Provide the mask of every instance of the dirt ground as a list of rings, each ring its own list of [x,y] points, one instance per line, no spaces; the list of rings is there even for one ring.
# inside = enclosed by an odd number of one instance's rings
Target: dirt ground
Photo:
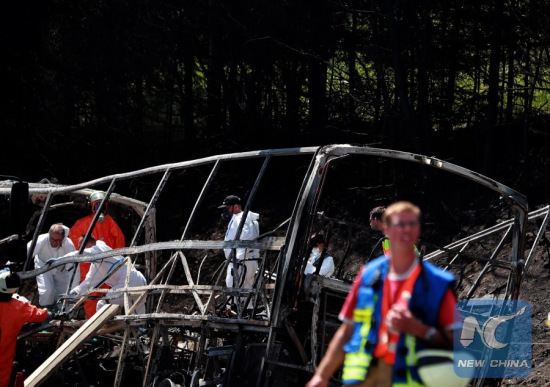
[[[550,269],[543,267],[548,261],[548,255],[545,247],[541,246],[530,267],[522,283],[519,298],[529,302],[532,309],[532,370],[530,375],[523,379],[508,379],[503,381],[502,386],[546,386],[550,385],[550,328],[546,324],[547,317],[550,312]]]

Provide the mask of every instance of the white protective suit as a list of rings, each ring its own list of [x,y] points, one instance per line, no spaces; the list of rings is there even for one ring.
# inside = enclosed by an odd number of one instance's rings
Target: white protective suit
[[[315,265],[321,257],[321,251],[315,246],[312,250],[305,269],[304,274],[311,274],[316,272],[317,268]],[[319,275],[329,277],[333,274],[335,269],[334,262],[333,258],[326,253],[319,271]]]
[[[74,283],[78,284],[80,277],[79,265],[71,264],[66,265],[57,267],[51,270],[37,276],[36,278],[39,296],[39,302],[41,306],[47,306],[55,304],[60,295],[67,293],[70,281],[73,276],[73,271],[76,270],[74,277]],[[51,246],[49,233],[42,234],[38,236],[36,245],[33,252],[34,260],[34,268],[38,269],[44,266],[49,259],[60,257],[75,251],[75,247],[72,241],[68,238],[69,234],[69,227],[63,226],[65,233],[64,239],[59,247],[55,248]],[[29,252],[32,242],[27,243],[27,252]]]
[[[259,249],[236,248],[236,260],[239,262],[246,258],[244,262],[244,267],[246,267],[246,273],[243,269],[243,265],[238,264],[238,270],[239,278],[242,284],[242,288],[252,288],[255,274],[258,268],[258,259],[250,260],[247,259],[260,258]],[[259,234],[259,214],[249,211],[240,236],[240,240],[254,240],[258,238]],[[232,216],[225,236],[224,241],[229,241],[234,240],[244,212],[241,212]],[[233,268],[233,263],[229,263],[226,276],[226,287],[240,287],[234,281]],[[223,249],[227,259],[230,256],[232,249]]]
[[[109,274],[116,265],[125,258],[121,256],[115,256],[93,262],[83,282],[71,290],[71,293],[79,295],[94,287]],[[105,283],[113,289],[119,289],[125,286],[127,271],[129,267],[128,262],[107,279]],[[105,293],[105,298],[98,301],[96,310],[98,310],[107,303],[116,304],[124,307],[124,293]],[[145,277],[132,265],[130,269],[129,287],[144,286],[147,284]],[[90,255],[112,250],[111,248],[102,241],[96,241],[96,245],[85,249],[82,255]],[[145,297],[135,311],[136,314],[145,314]],[[130,294],[130,304],[133,305],[139,297],[139,294]]]

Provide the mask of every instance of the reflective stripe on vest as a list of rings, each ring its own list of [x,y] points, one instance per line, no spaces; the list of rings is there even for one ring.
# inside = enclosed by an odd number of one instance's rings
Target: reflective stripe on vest
[[[391,255],[390,243],[388,237],[384,237],[386,238],[382,241],[382,247],[383,253],[386,257],[390,257]]]
[[[360,352],[350,353],[346,353],[342,377],[344,384],[353,384],[361,382],[365,380],[372,359],[371,355],[365,352],[361,351]]]
[[[363,382],[367,376],[369,367],[373,357],[368,353],[363,351],[346,353],[342,377],[343,384],[357,384]],[[405,360],[407,366],[406,381],[392,383],[392,387],[424,387],[424,384],[417,381],[413,380],[409,367],[412,367],[416,365],[416,337],[411,335],[405,335],[405,348],[407,348],[407,354]],[[364,339],[361,344],[362,349],[366,343],[366,339]],[[366,331],[363,337],[366,338],[368,334]]]
[[[408,368],[416,365],[416,337],[408,334],[405,334],[405,346],[407,349],[407,354],[405,358],[405,362],[407,366],[407,381],[406,386],[417,386],[422,385],[412,379],[411,374]]]
[[[386,235],[385,239],[382,240],[382,246],[383,254],[387,257],[389,258],[391,255],[391,249],[389,239]],[[414,246],[415,252],[418,256],[420,254],[419,251],[416,246]]]
[[[342,379],[348,383],[354,383],[362,381],[365,379],[373,356],[364,351],[359,351],[357,352],[346,353],[344,363]],[[360,330],[361,341],[360,348],[365,348],[368,336],[371,326],[372,316],[375,309],[371,307],[362,309],[358,308],[354,308],[353,320],[362,324]],[[375,303],[377,298],[375,297]]]
[[[371,362],[374,357],[373,353],[379,338],[377,334],[381,320],[381,302],[377,301],[382,297],[383,289],[383,283],[386,277],[389,264],[388,258],[380,257],[368,264],[361,280],[361,289],[370,289],[370,291],[359,291],[357,304],[353,317],[355,323],[353,336],[344,347],[346,352],[342,377],[342,381],[344,385],[361,383],[366,379]],[[392,386],[408,386],[419,387],[423,386],[415,370],[417,361],[416,351],[426,347],[426,342],[411,335],[402,334],[398,343],[395,366],[404,372],[398,376],[394,373]],[[423,305],[440,302],[452,281],[450,275],[446,273],[436,273],[427,262],[422,264],[422,269],[427,271],[422,282],[418,277],[412,293],[418,294],[420,298],[412,297],[411,302],[416,307],[424,310]],[[426,318],[430,325],[434,325],[438,315],[428,314]],[[427,280],[430,284],[429,292],[425,291]],[[372,316],[369,322],[367,316]],[[431,310],[434,308],[429,308],[425,311]]]

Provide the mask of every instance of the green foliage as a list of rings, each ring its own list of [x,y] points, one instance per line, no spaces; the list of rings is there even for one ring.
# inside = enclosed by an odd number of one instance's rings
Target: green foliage
[[[79,1],[60,0],[34,4],[10,3],[0,24],[6,56],[0,67],[3,93],[1,123],[11,141],[21,133],[33,138],[32,144],[21,145],[17,152],[30,151],[42,155],[42,149],[53,148],[53,156],[41,156],[45,171],[64,160],[122,142],[148,152],[147,164],[182,158],[181,147],[217,139],[230,139],[244,148],[291,146],[348,141],[429,152],[429,140],[435,131],[452,131],[476,126],[505,124],[548,114],[548,54],[548,25],[550,6],[544,2],[462,1],[431,2],[345,1],[248,2],[244,1]],[[94,168],[92,162],[83,169]]]

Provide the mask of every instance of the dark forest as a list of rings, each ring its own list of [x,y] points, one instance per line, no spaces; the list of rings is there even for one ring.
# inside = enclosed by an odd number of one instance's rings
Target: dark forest
[[[222,0],[22,0],[5,3],[0,15],[0,124],[3,148],[0,154],[0,180],[78,184],[109,175],[220,154],[341,143],[420,153],[473,170],[525,194],[530,207],[527,212],[550,202],[550,2],[548,0],[370,0],[222,1]],[[190,242],[195,251],[175,254],[165,285],[194,288],[181,299],[162,293],[163,313],[178,313],[177,321],[196,321],[198,309],[204,319],[190,330],[180,330],[189,343],[201,342],[223,352],[233,346],[253,369],[275,352],[256,345],[281,340],[281,358],[272,363],[287,362],[293,367],[268,369],[275,379],[294,378],[294,370],[319,360],[326,336],[334,333],[323,329],[336,321],[340,295],[332,299],[335,312],[297,296],[314,282],[302,283],[309,231],[325,228],[334,234],[331,247],[334,257],[341,258],[337,281],[351,282],[371,249],[367,210],[392,198],[405,197],[420,204],[428,220],[423,238],[435,250],[488,224],[507,225],[507,196],[489,197],[435,171],[433,175],[405,167],[392,172],[396,164],[361,163],[353,156],[330,165],[331,177],[311,185],[301,218],[296,218],[295,194],[303,188],[302,177],[317,175],[323,169],[280,162],[279,168],[267,169],[267,160],[255,164],[247,159],[222,165],[219,179],[212,187],[204,182],[219,171],[199,168],[166,173],[159,184],[153,177],[117,182],[115,194],[158,206],[143,206],[141,219],[113,204],[110,213],[127,229],[127,246],[148,242]],[[257,198],[253,210],[262,214],[262,230],[285,241],[267,252],[265,281],[281,306],[273,308],[277,329],[258,340],[256,328],[223,331],[218,320],[207,329],[211,311],[196,296],[194,286],[218,286],[228,262],[220,245],[228,226],[219,218],[219,203],[229,192]],[[533,375],[509,386],[550,384],[548,306],[550,243],[537,217],[525,228],[517,249],[533,247],[532,270],[521,277],[524,260],[489,269],[478,294],[495,295],[514,287],[533,305]],[[115,354],[122,365],[127,360],[133,383],[148,384],[137,369],[163,361],[165,355],[125,357],[126,344],[85,351],[90,379],[115,380]],[[168,377],[173,370],[181,371],[192,382],[220,385],[216,380],[252,381],[257,375],[233,364],[207,371],[192,354],[186,368],[165,363],[156,376]],[[485,273],[490,261],[501,252],[504,257],[512,249],[495,239],[474,244],[465,254],[459,283],[478,285],[473,273]],[[85,196],[47,195],[51,223],[59,217],[67,225],[90,209]],[[72,385],[79,372],[58,372],[51,385]],[[226,310],[210,288],[214,315]],[[159,228],[144,226],[141,220],[153,213]],[[109,192],[117,177],[106,183],[89,185]],[[21,228],[43,220],[34,210],[31,221],[15,225]],[[24,243],[4,255],[26,254]],[[16,223],[10,212],[1,227],[12,227]],[[256,196],[257,183],[265,170],[265,184]],[[317,312],[335,317],[318,324]],[[158,263],[172,262],[168,248]],[[27,208],[10,199],[10,210]],[[239,350],[250,344],[261,352]],[[195,214],[194,200],[204,206]],[[519,232],[512,236],[512,245],[518,241]]]
[[[521,189],[534,180],[532,166],[542,164],[548,151],[548,107],[550,3],[542,1],[323,1],[272,2],[210,1],[37,1],[28,0],[6,4],[0,25],[2,42],[0,120],[4,144],[0,173],[18,176],[30,182],[44,178],[66,184],[154,165],[237,151],[338,143],[351,143],[423,153],[456,162]]]

